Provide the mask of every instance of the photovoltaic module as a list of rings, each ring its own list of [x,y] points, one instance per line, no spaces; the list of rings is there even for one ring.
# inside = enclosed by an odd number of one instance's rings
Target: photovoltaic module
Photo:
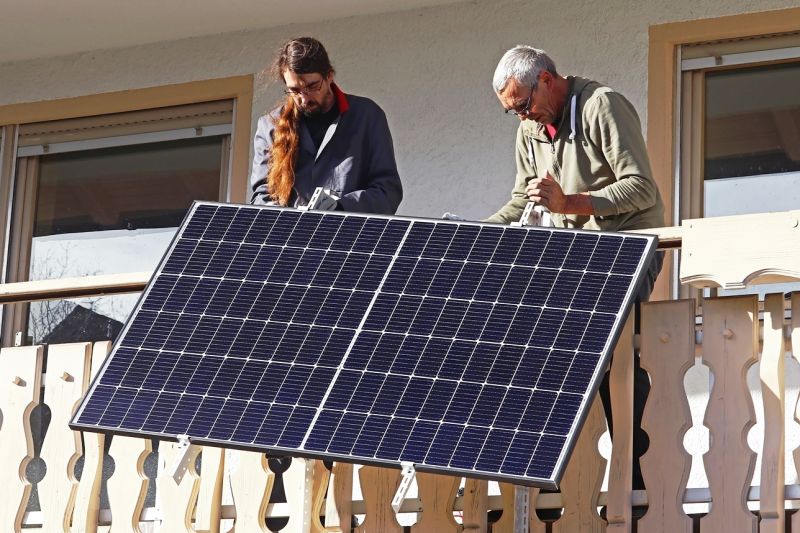
[[[73,429],[175,439],[186,434],[193,443],[259,450],[271,453],[394,466],[411,461],[417,470],[480,477],[546,487],[556,487],[656,244],[652,236],[314,211],[198,202],[193,205],[71,423]]]

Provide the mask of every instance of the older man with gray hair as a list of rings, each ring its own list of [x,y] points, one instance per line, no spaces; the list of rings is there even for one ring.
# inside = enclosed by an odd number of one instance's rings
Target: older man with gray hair
[[[497,66],[493,80],[493,88],[506,113],[517,117],[520,121],[516,139],[516,182],[509,202],[486,221],[508,223],[519,220],[527,203],[531,201],[548,208],[555,227],[619,231],[656,227],[664,225],[664,206],[652,173],[639,119],[634,107],[624,96],[595,81],[573,76],[564,77],[559,74],[553,61],[544,51],[528,46],[519,45],[505,53]],[[634,422],[638,429],[649,386],[649,378],[639,367],[637,356]],[[661,266],[663,254],[659,252],[650,267],[636,302],[648,299]],[[638,459],[646,447],[646,437],[639,433],[634,440],[634,487],[643,487]],[[611,418],[608,384],[605,379],[601,387],[601,394],[610,426]]]
[[[624,96],[597,82],[578,77],[559,75],[551,58],[543,50],[521,45],[506,52],[499,62],[493,78],[493,87],[507,114],[520,118],[516,146],[516,181],[511,200],[488,220],[506,223],[517,220],[530,199],[550,209],[555,226],[617,231],[663,226],[663,201],[653,178],[639,119],[634,107]]]

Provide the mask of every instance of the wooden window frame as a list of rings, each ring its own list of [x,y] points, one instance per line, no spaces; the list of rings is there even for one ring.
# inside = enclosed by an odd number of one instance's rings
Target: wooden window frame
[[[666,225],[675,225],[675,188],[676,176],[681,164],[677,156],[680,141],[679,120],[682,104],[680,96],[680,67],[678,63],[678,50],[680,46],[702,42],[786,33],[797,31],[797,22],[800,18],[800,7],[682,22],[654,25],[649,28],[648,78],[647,101],[647,143],[654,175],[662,195],[666,209]],[[677,293],[676,264],[673,257],[668,256],[651,298],[655,300],[668,299]]]
[[[253,89],[253,74],[233,77],[198,81],[169,85],[61,99],[0,106],[0,126],[85,117],[228,99],[234,99],[233,127],[228,191],[226,197],[232,202],[247,202],[247,179],[249,175],[249,153],[250,149]]]

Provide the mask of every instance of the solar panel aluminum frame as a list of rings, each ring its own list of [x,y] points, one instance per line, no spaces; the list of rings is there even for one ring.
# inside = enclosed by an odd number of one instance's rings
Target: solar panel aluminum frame
[[[509,482],[518,485],[532,486],[556,490],[577,440],[579,431],[587,416],[626,320],[632,309],[637,290],[656,251],[657,237],[653,235],[603,232],[605,234],[640,238],[646,241],[645,252],[632,277],[633,281],[628,289],[612,327],[612,335],[607,339],[567,437],[550,478],[544,478],[503,474],[487,474],[472,470],[419,464],[415,464],[416,471]],[[158,265],[151,279],[140,296],[134,309],[93,381],[69,424],[72,430],[115,434],[143,438],[156,438],[171,441],[179,440],[176,434],[145,431],[128,431],[114,427],[78,423],[89,397],[100,382],[126,334],[141,308],[141,304],[146,298],[183,233],[187,223],[200,206],[229,207],[254,209],[295,210],[291,208],[258,206],[202,201],[196,201],[190,208]],[[401,468],[400,461],[395,461],[332,453],[320,453],[308,450],[275,446],[250,445],[209,438],[193,438],[189,437],[192,444],[262,452],[277,456],[288,456],[330,460],[392,468]],[[466,221],[455,221],[417,217],[405,217],[329,211],[318,213],[343,217],[352,216],[392,220],[396,219],[439,224],[502,227],[506,226],[493,223]],[[545,231],[579,233],[598,235],[597,231],[549,228]],[[350,353],[349,348],[341,362],[336,374],[328,386],[329,393]],[[523,226],[520,231],[541,231],[541,228]],[[322,411],[323,400],[316,410]],[[309,435],[313,426],[313,421],[307,431]],[[354,337],[354,342],[360,332],[360,327]],[[410,233],[413,223],[406,231]],[[397,247],[398,253],[402,244]]]

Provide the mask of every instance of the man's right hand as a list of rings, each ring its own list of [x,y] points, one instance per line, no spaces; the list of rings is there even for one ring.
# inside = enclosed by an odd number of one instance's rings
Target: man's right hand
[[[530,200],[547,208],[550,212],[571,215],[593,215],[594,211],[589,193],[569,194],[565,194],[559,183],[548,172],[544,178],[534,178],[529,181],[525,192]]]

